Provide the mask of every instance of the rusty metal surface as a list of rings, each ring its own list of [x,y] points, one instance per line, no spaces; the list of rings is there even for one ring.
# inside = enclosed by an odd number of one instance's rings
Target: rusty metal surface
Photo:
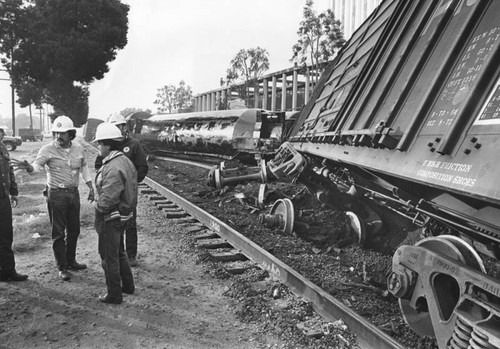
[[[144,183],[166,198],[174,203],[230,243],[236,249],[281,280],[298,294],[312,301],[317,312],[330,321],[341,319],[348,325],[350,330],[357,334],[358,342],[361,348],[394,349],[404,349],[399,343],[362,317],[355,313],[341,302],[330,295],[269,253],[221,221],[146,176]]]

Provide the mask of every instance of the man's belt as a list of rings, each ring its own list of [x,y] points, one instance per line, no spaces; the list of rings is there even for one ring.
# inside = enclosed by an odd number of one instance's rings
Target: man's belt
[[[76,187],[72,187],[68,188],[49,188],[50,191],[59,192],[77,192],[78,190],[78,188]]]

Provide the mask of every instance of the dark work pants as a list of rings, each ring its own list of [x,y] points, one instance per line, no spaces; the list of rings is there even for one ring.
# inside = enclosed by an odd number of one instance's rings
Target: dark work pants
[[[122,287],[129,292],[133,292],[135,288],[133,277],[128,261],[127,255],[124,248],[124,228],[119,219],[104,221],[104,215],[96,211],[95,220],[95,225],[98,236],[98,250],[101,258],[102,266],[104,271],[107,289],[107,293],[110,298],[114,300],[122,300]]]
[[[12,248],[13,238],[12,215],[12,210],[10,201],[10,197],[0,194],[0,264],[0,272],[2,276],[9,276],[15,273],[15,265],[14,254]]]
[[[137,232],[136,222],[137,212],[135,208],[133,212],[133,217],[127,222],[125,227],[126,245],[126,251],[129,258],[135,258],[137,254],[138,239]]]
[[[76,252],[77,242],[80,232],[80,199],[78,190],[68,191],[53,190],[51,189],[48,194],[48,206],[52,229],[53,250],[57,266],[59,270],[63,270],[67,269],[69,263],[76,261]]]

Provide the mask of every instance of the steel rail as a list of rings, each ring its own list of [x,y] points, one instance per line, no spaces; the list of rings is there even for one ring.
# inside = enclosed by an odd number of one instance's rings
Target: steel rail
[[[341,302],[301,275],[296,271],[226,224],[150,178],[146,177],[143,182],[158,193],[174,203],[227,241],[248,258],[257,263],[292,289],[294,293],[311,301],[316,312],[329,321],[343,320],[350,330],[357,335],[358,345],[364,349],[374,348],[379,349],[405,349],[401,344],[352,310]]]

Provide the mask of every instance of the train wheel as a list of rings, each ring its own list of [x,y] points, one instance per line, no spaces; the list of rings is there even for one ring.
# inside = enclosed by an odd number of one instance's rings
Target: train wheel
[[[280,216],[280,228],[284,233],[289,234],[293,233],[294,219],[294,210],[292,201],[289,199],[278,199],[273,205],[270,212],[270,215],[275,216]]]
[[[207,182],[205,183],[209,186],[220,189],[222,186],[221,187],[220,176],[220,171],[215,165],[212,169],[211,168],[207,177]]]
[[[450,258],[454,260],[459,261],[473,268],[485,273],[485,268],[482,260],[475,250],[465,241],[455,236],[449,235],[443,235],[436,237],[430,237],[418,242],[415,246],[422,247]],[[431,318],[425,303],[426,295],[423,290],[416,290],[413,292],[421,292],[422,305],[420,309],[415,309],[410,304],[410,300],[399,298],[400,309],[407,324],[417,333],[422,336],[436,337],[433,328]],[[438,278],[436,277],[433,282],[434,293],[437,298],[441,308],[441,312],[444,317],[450,316],[458,301],[453,298],[453,293],[458,294],[458,285],[454,279],[449,277]],[[439,302],[440,295],[443,295],[443,302]],[[449,292],[453,290],[456,292]]]
[[[365,241],[366,236],[366,232],[364,224],[355,213],[348,211],[345,212],[345,213],[349,220],[349,224],[352,231],[356,234],[358,238],[358,242],[360,246],[363,246]]]
[[[260,208],[264,208],[265,204],[264,204],[267,194],[267,185],[266,183],[262,183],[259,187],[258,200],[258,205]]]

